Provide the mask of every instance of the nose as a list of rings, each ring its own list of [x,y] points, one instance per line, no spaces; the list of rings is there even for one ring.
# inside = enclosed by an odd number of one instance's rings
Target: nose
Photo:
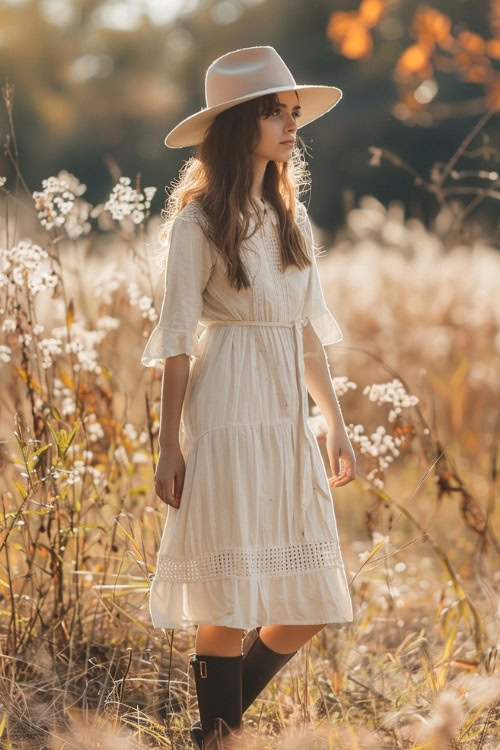
[[[297,123],[295,118],[290,114],[288,116],[288,120],[286,128],[287,133],[291,132],[293,134],[297,129]]]

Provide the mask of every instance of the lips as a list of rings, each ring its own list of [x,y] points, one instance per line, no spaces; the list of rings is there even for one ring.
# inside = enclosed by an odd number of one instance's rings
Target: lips
[[[292,140],[288,140],[290,141],[281,142],[282,145],[294,145],[294,141]]]

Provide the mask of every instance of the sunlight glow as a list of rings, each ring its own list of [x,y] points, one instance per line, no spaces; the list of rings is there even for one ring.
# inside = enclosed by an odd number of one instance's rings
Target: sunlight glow
[[[152,23],[160,25],[167,24],[180,16],[185,17],[193,14],[198,10],[199,0],[110,0],[94,10],[93,16],[98,23],[109,28],[126,31],[131,31],[139,27],[143,19],[146,15]]]

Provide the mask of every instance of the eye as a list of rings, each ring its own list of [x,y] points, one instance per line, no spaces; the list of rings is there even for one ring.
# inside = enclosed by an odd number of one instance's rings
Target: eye
[[[297,110],[293,111],[292,116],[295,118],[293,119],[298,119],[301,115],[302,113],[300,112],[302,111]],[[276,107],[272,113],[273,115],[277,112],[280,112],[281,114],[282,108],[280,107]]]

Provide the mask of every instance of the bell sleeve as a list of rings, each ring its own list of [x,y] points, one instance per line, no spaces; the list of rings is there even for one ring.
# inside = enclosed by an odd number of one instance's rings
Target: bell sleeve
[[[337,322],[328,308],[325,301],[320,279],[314,247],[314,239],[311,224],[306,209],[302,205],[302,230],[304,234],[312,263],[309,269],[302,311],[302,316],[305,326],[310,321],[313,328],[323,346],[343,341],[343,335]]]
[[[165,274],[164,294],[158,323],[151,333],[141,357],[141,361],[144,366],[154,366],[161,363],[163,359],[183,353],[196,357],[200,357],[200,346],[196,331],[203,307],[203,292],[209,280],[213,266],[213,260],[210,245],[199,222],[195,220],[183,218],[177,215],[172,223],[168,239],[168,253]]]

